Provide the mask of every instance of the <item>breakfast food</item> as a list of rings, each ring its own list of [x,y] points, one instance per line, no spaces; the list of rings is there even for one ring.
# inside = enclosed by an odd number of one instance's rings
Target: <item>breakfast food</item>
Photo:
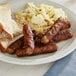
[[[54,23],[56,24],[53,24],[52,28],[47,31],[43,37],[42,36],[41,42],[46,44],[50,42],[49,41],[53,39],[60,31],[62,29],[69,28],[71,26],[69,22],[70,21],[67,21],[61,18],[57,18],[59,19]],[[67,24],[67,22],[68,22],[68,23]]]
[[[22,30],[20,26],[17,26],[19,25],[15,22],[16,21],[12,19],[11,14],[11,10],[8,3],[4,3],[6,4],[1,4],[0,7],[0,48],[2,52],[6,52],[6,50],[12,38],[13,39],[15,38],[13,37],[20,35],[22,32]]]
[[[68,17],[65,13],[61,8],[56,8],[53,6],[42,4],[35,5],[34,3],[27,3],[26,8],[25,8],[22,10],[15,12],[15,15],[14,20],[11,15],[11,10],[8,3],[7,3],[5,4],[0,5],[0,48],[3,53],[7,52],[8,53],[14,55],[12,54],[16,54],[19,57],[29,56],[42,54],[56,52],[58,49],[57,45],[55,44],[61,41],[69,39],[73,37],[73,35],[70,29],[69,31],[69,28],[71,28],[71,24]],[[12,42],[10,45],[11,40]],[[20,38],[17,38],[18,37]]]
[[[3,34],[4,31],[4,34],[1,35],[6,35],[3,37],[7,37],[9,39],[13,39],[13,29],[11,21],[11,11],[8,3],[0,5],[0,27],[3,27],[1,28]]]
[[[60,18],[63,24],[61,31],[62,30],[67,29],[71,27],[70,21],[66,19]]]
[[[24,40],[25,44],[24,42],[25,47],[29,47],[33,49],[34,49],[34,45],[33,34],[30,26],[26,24],[26,25],[23,26],[23,28]]]
[[[65,30],[63,30],[58,33],[53,40],[53,41],[58,42],[65,40],[66,40],[73,37],[73,35],[71,31],[67,29]]]
[[[17,23],[22,25],[27,24],[29,24],[31,26],[32,30],[34,30],[38,32],[39,33],[43,33],[47,31],[47,29],[51,28],[52,26],[59,17],[62,17],[64,19],[68,19],[68,18],[64,11],[60,8],[56,8],[53,6],[48,5],[44,4],[40,4],[36,5],[33,3],[27,3],[25,8],[22,10],[16,12],[15,15]]]
[[[3,49],[0,51],[5,52],[6,52],[6,50],[11,40],[9,40],[6,36],[5,34],[3,37],[1,32],[0,37],[0,49]],[[14,38],[14,37],[19,35],[22,34],[22,29],[20,27],[19,28],[17,24],[13,19],[12,21],[12,25],[13,27],[11,28],[15,29],[13,31],[13,40]],[[17,28],[16,29],[16,27],[17,27]]]
[[[27,54],[32,54],[33,53],[34,45],[33,34],[30,26],[26,24],[26,25],[23,26],[23,30],[24,38],[24,44],[26,51]]]
[[[16,51],[16,55],[19,57],[25,56],[36,55],[48,53],[56,52],[57,51],[57,47],[55,43],[50,43],[50,44],[42,46],[43,47],[35,47],[35,49],[34,49],[32,54],[28,55],[30,54],[27,54],[25,49],[23,48],[19,49]]]
[[[27,43],[26,45],[24,45],[24,48],[22,47],[18,49],[16,49],[16,54],[18,57],[31,56],[31,55],[39,55],[39,54],[51,53],[51,52],[54,52],[57,51],[57,46],[56,46],[56,43],[53,42],[59,42],[64,40],[66,40],[73,37],[73,35],[71,31],[67,29],[67,27],[64,28],[62,29],[62,28],[58,31],[58,33],[51,39],[52,40],[47,43],[47,44],[44,43],[42,44],[42,43],[39,43],[41,40],[40,39],[37,39],[37,41],[39,41],[38,43],[37,42],[34,42],[39,45],[35,45],[35,48],[34,49],[29,49],[30,47],[27,48],[28,43],[30,43],[29,45],[31,44],[29,40],[32,40],[28,38],[31,38],[31,37],[28,37],[32,35],[32,38],[33,38],[33,35],[28,31],[28,29],[26,30],[26,29],[24,29],[24,28],[27,28],[29,25],[25,25],[23,26],[24,35],[25,37],[29,41],[27,42],[24,40],[24,43]],[[58,21],[59,21],[59,26],[63,26],[63,23],[60,21],[59,20],[64,20],[60,18],[56,21],[57,24],[54,25],[58,25]],[[57,27],[55,27],[56,32],[58,30]],[[43,38],[44,36],[40,35],[38,37],[41,36]],[[68,26],[68,24],[67,23],[65,24],[66,25]],[[33,42],[36,40],[34,39]],[[30,35],[27,37],[27,35]],[[46,41],[45,39],[44,41]],[[52,29],[52,28],[49,28]],[[35,34],[35,33],[32,33]],[[49,29],[48,30],[49,31]],[[71,25],[70,25],[71,26]],[[68,27],[69,28],[69,27]],[[56,29],[57,29],[57,30]],[[25,30],[25,31],[24,30]],[[32,32],[32,31],[31,31]],[[52,32],[53,33],[53,32]],[[27,33],[28,33],[28,34]],[[26,34],[26,35],[25,35]],[[31,35],[30,34],[31,34]],[[37,36],[37,35],[36,36]]]
[[[17,49],[24,46],[24,37],[22,37],[20,38],[10,45],[8,46],[7,51],[8,53],[13,54],[16,52],[16,48]]]

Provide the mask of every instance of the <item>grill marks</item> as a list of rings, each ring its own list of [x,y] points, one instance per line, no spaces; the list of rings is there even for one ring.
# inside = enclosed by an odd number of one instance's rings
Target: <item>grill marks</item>
[[[53,41],[58,42],[65,40],[66,40],[73,37],[73,35],[71,31],[67,29],[65,30],[63,30],[58,33],[60,34],[57,34],[53,40]]]

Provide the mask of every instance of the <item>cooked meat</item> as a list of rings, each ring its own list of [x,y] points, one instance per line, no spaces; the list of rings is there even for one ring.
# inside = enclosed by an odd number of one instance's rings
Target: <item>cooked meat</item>
[[[61,18],[58,18],[58,19],[52,27],[52,28],[48,30],[44,36],[42,37],[41,42],[45,44],[49,43],[49,41],[50,41],[63,29],[71,28],[69,27],[71,26],[70,22]]]
[[[24,37],[21,37],[21,38],[17,40],[10,45],[8,46],[7,51],[8,53],[13,54],[15,53],[17,49],[24,46],[24,39],[23,41]]]
[[[63,24],[62,20],[61,19],[60,17],[56,22],[52,27],[52,28],[48,30],[44,36],[42,37],[41,42],[45,44],[46,44],[56,36],[62,28]]]
[[[56,35],[53,40],[56,42],[59,42],[73,37],[73,35],[71,31],[67,29],[65,30],[60,31],[62,32],[58,32],[60,33]]]
[[[62,21],[63,25],[62,30],[67,29],[71,27],[71,25],[70,21],[60,18]]]
[[[23,48],[17,50],[16,53],[17,56],[20,57],[33,55],[45,54],[46,53],[56,52],[57,51],[57,47],[55,43],[51,43],[40,47],[36,46],[34,49],[33,53],[29,55],[26,53],[26,50],[28,50]],[[29,51],[27,51],[27,52],[31,52]]]
[[[25,48],[28,48],[26,49],[32,51],[28,54],[30,54],[33,52],[34,46],[34,42],[32,30],[29,25],[25,24],[23,27],[24,40],[24,44]],[[27,51],[27,53],[28,53],[28,52]]]

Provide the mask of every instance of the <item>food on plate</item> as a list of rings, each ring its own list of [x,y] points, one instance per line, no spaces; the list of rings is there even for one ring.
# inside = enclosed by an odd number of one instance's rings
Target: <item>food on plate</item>
[[[24,46],[24,37],[22,37],[20,38],[14,42],[10,45],[8,46],[7,51],[8,53],[13,54],[16,52],[16,48],[17,49]]]
[[[53,24],[52,28],[49,29],[42,38],[41,41],[41,42],[45,44],[49,43],[49,41],[50,41],[59,33],[62,28],[65,28],[63,26],[67,24],[65,23],[64,23],[62,18],[58,18],[58,20],[54,23],[56,24]]]
[[[34,30],[38,32],[39,33],[43,33],[47,31],[47,29],[51,28],[55,21],[60,17],[62,17],[64,19],[68,19],[68,18],[64,11],[60,8],[56,8],[53,6],[44,4],[40,4],[36,5],[33,3],[27,3],[25,8],[22,10],[16,12],[15,15],[17,23],[22,24],[20,25],[29,24],[31,26],[32,30]]]
[[[71,24],[69,20],[69,18],[61,8],[56,8],[53,6],[43,4],[39,4],[35,5],[34,3],[27,3],[26,7],[22,10],[15,12],[15,16],[13,20],[13,17],[11,15],[11,10],[8,3],[4,4],[1,4],[0,7],[0,48],[3,53],[8,52],[6,53],[12,54],[16,54],[18,57],[29,56],[42,54],[55,52],[59,49],[58,48],[56,44],[58,42],[69,39],[73,37],[73,35],[70,29],[68,28],[71,28]]]
[[[15,20],[12,19],[13,32],[13,37],[15,37],[21,35],[23,30],[22,31],[22,27],[21,27],[17,24]]]
[[[67,29],[71,27],[71,25],[69,21],[64,19],[60,17],[61,18],[57,18],[59,19],[54,22],[56,23],[52,25],[54,26],[50,27],[52,28],[50,29],[46,32],[44,36],[42,35],[44,34],[36,35],[35,31],[34,33],[36,37],[37,36],[36,40],[35,41],[36,44],[41,44],[42,43],[46,44],[50,42],[48,41],[52,41],[52,40],[55,36],[56,34],[57,36],[58,32],[60,32],[62,30]],[[57,26],[61,25],[60,28]],[[41,39],[41,37],[42,37],[42,38]]]
[[[32,54],[33,52],[34,46],[34,42],[32,30],[30,26],[26,24],[23,26],[24,41],[24,45],[26,50],[27,48],[26,53],[28,54]]]
[[[19,57],[26,56],[35,55],[48,53],[56,52],[57,51],[57,47],[55,43],[51,43],[47,45],[45,45],[41,47],[36,46],[32,54],[29,55],[27,54],[25,49],[23,48],[21,48],[16,51],[16,55]]]
[[[11,14],[11,10],[8,3],[4,3],[6,4],[1,4],[0,7],[0,24],[1,22],[0,27],[0,48],[2,52],[6,52],[6,50],[12,38],[13,39],[15,38],[13,37],[20,35],[22,32],[22,30],[20,26],[18,26],[18,25],[14,19],[12,19]]]
[[[0,35],[0,48],[2,52],[6,52],[6,50],[11,40],[9,40],[6,36],[4,37],[2,36],[2,32]],[[19,35],[22,34],[22,29],[19,27],[18,27],[17,23],[13,20],[12,19],[13,30],[14,28],[13,37],[14,40],[14,37]],[[15,28],[16,27],[18,28]]]
[[[58,33],[53,40],[56,42],[60,42],[61,41],[66,40],[73,37],[73,35],[71,31],[67,29],[65,30],[63,30]]]
[[[7,39],[1,40],[0,38],[0,46],[1,52],[5,53],[9,43],[9,40]]]
[[[31,50],[28,50],[27,46],[30,41],[27,42],[24,40],[24,43],[27,43],[26,45],[24,45],[24,47],[21,47],[22,48],[16,49],[16,54],[18,57],[23,57],[23,56],[31,56],[31,55],[45,54],[45,53],[51,53],[51,52],[54,52],[57,51],[57,46],[56,46],[56,43],[53,42],[59,42],[59,41],[65,40],[73,37],[72,32],[70,30],[65,28],[65,29],[61,30],[61,31],[59,31],[59,33],[53,39],[51,39],[52,41],[47,44],[44,43],[44,44],[41,43],[41,44],[38,45],[35,45],[35,48]],[[29,33],[28,29],[26,30],[26,29],[24,29],[24,28],[27,28],[29,25],[25,25],[23,26],[24,35],[26,39],[28,39],[29,40],[29,38],[31,38],[31,37],[29,37],[27,38],[28,34],[31,34],[30,36],[32,35],[33,36],[34,33],[33,34]],[[63,26],[63,24],[61,23],[61,26]],[[33,40],[34,43],[35,39]],[[27,34],[25,35],[25,34]],[[36,43],[37,44],[37,42]],[[52,29],[52,28],[51,29]],[[31,32],[32,32],[32,31]],[[28,33],[28,34],[27,33]],[[27,35],[27,36],[26,35]],[[40,36],[41,36],[41,35]],[[43,37],[43,36],[42,36]],[[32,37],[33,38],[33,37]],[[31,40],[31,39],[30,39]],[[41,41],[41,40],[40,40]],[[30,47],[29,48],[30,48]],[[32,52],[32,53],[31,53]]]
[[[67,29],[71,27],[71,24],[69,20],[60,18],[63,24],[61,31],[62,30]]]
[[[11,11],[9,6],[7,2],[6,4],[1,4],[0,7],[0,26],[3,28],[1,28],[3,35],[2,33],[3,36],[8,38],[9,39],[13,39],[13,34],[12,36],[13,32],[13,29],[11,25],[12,25],[11,22]],[[4,33],[3,34],[3,32],[4,32]]]
[[[30,26],[26,24],[23,26],[23,28],[24,40],[25,44],[24,42],[25,47],[29,47],[33,49],[34,49],[34,45],[33,34]]]

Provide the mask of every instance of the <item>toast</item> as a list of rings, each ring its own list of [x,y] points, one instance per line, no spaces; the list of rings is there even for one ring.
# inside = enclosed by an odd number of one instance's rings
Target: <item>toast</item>
[[[12,21],[11,15],[11,11],[8,3],[4,3],[6,4],[1,4],[0,7],[0,30],[1,34],[3,31],[5,33],[7,38],[9,39],[13,39],[13,28],[11,20]],[[4,35],[4,34],[3,33],[3,35]]]
[[[2,34],[0,34],[0,46],[1,52],[5,53],[8,46],[10,42],[10,40],[2,36]],[[12,24],[14,31],[13,29],[13,34],[14,38],[19,35],[22,34],[22,28],[21,30],[20,26],[18,26],[16,22],[12,19]]]

